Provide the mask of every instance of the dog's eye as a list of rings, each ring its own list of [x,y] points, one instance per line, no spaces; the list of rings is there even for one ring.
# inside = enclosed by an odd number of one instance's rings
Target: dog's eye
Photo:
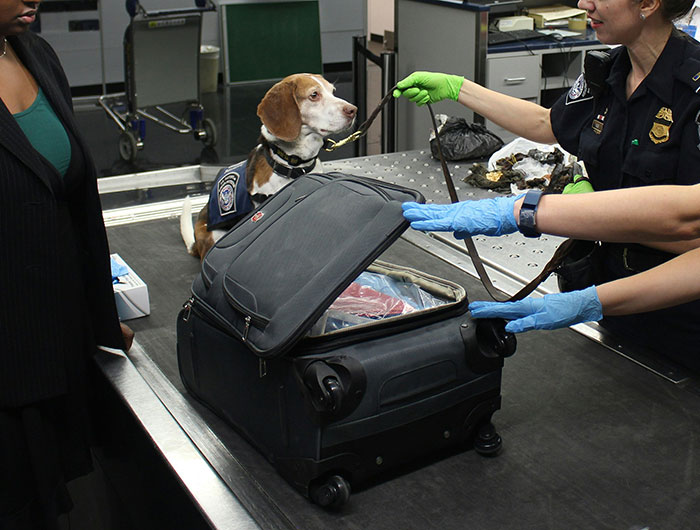
[[[320,99],[320,95],[316,90],[309,95],[309,99],[312,101],[316,101],[316,100]]]

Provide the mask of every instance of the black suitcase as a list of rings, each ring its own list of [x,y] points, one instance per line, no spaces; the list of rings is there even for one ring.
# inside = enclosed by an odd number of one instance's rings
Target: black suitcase
[[[449,448],[474,446],[480,453],[495,454],[502,445],[489,420],[499,407],[502,359],[515,351],[515,337],[503,330],[503,321],[471,320],[466,293],[460,285],[417,271],[375,260],[408,226],[400,211],[403,200],[424,201],[416,191],[360,177],[335,173],[306,175],[289,184],[219,240],[203,260],[201,274],[193,281],[192,294],[177,319],[177,351],[180,374],[188,391],[230,423],[272,462],[281,475],[302,493],[323,506],[341,506],[348,498],[351,486],[415,458]],[[379,315],[365,308],[348,312],[340,300],[354,302],[366,286],[357,284],[362,277],[381,282],[365,299],[392,307]],[[433,300],[425,305],[385,294],[384,282]]]

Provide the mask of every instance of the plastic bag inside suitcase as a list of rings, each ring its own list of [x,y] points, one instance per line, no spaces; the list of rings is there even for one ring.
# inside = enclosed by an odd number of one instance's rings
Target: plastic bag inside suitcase
[[[305,495],[323,506],[340,506],[348,499],[351,484],[356,487],[368,478],[417,458],[451,447],[474,447],[483,454],[495,454],[502,444],[491,423],[491,415],[499,408],[502,359],[515,351],[515,338],[503,330],[503,321],[471,320],[465,290],[459,285],[423,272],[376,260],[408,226],[402,215],[401,202],[408,200],[424,201],[419,192],[373,180],[335,173],[305,175],[284,188],[217,242],[203,261],[201,274],[193,281],[192,296],[177,319],[178,359],[181,376],[187,390],[235,427],[273,463],[282,476]]]

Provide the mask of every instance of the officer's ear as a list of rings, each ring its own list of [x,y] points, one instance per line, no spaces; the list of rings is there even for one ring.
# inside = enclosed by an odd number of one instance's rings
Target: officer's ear
[[[640,18],[644,19],[648,19],[652,14],[658,11],[661,7],[661,0],[638,0],[638,7],[640,11]]]

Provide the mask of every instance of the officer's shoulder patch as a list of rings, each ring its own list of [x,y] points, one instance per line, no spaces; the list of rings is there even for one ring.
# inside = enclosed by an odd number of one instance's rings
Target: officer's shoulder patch
[[[682,64],[678,67],[674,73],[674,77],[678,79],[683,83],[687,85],[696,93],[700,93],[700,57],[693,56],[685,59]]]
[[[566,104],[580,103],[581,102],[593,99],[593,97],[582,73],[571,87],[566,97]]]

